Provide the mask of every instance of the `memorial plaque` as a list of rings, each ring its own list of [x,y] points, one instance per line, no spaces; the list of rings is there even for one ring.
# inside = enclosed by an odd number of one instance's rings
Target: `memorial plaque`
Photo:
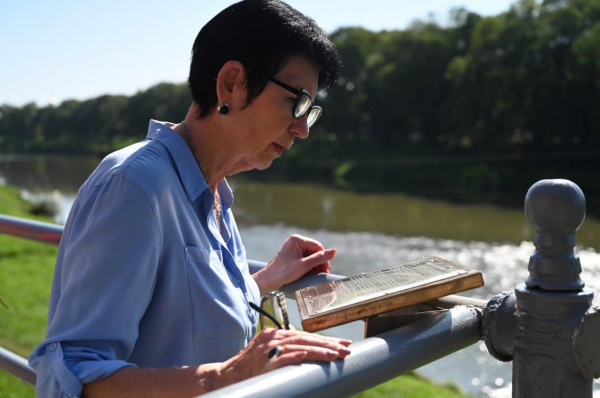
[[[448,261],[435,257],[428,257],[416,261],[394,265],[390,267],[303,289],[296,292],[297,303],[301,314],[303,328],[307,331],[316,331],[407,306],[420,303],[483,285],[483,279],[479,271],[470,270]]]

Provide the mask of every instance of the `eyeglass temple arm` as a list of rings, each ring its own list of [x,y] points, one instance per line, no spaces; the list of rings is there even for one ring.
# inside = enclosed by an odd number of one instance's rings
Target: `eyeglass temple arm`
[[[270,77],[263,75],[260,73],[255,71],[249,67],[245,66],[245,69],[251,72],[256,74],[261,77],[289,91],[298,96],[302,94],[302,91],[287,84]]]

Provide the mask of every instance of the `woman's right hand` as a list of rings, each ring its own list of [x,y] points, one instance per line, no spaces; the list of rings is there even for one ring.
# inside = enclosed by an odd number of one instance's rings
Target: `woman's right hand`
[[[330,362],[336,359],[342,359],[351,353],[347,347],[351,344],[350,340],[313,334],[306,332],[291,330],[265,329],[255,337],[246,348],[230,359],[222,363],[216,381],[217,389],[281,367],[306,361],[315,361]],[[269,354],[276,346],[280,346],[280,354],[276,357],[269,358]]]

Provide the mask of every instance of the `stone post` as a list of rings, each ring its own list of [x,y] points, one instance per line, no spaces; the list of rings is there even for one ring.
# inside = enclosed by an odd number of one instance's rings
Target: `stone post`
[[[536,231],[535,242],[536,249],[530,260],[528,269],[530,274],[525,282],[516,286],[514,294],[503,292],[490,300],[484,316],[483,331],[490,354],[502,361],[513,360],[513,398],[575,398],[592,397],[592,380],[600,375],[600,321],[597,309],[591,306],[594,293],[580,280],[581,266],[578,256],[574,252],[575,234],[585,218],[585,198],[578,185],[566,180],[542,180],[532,186],[528,192],[525,201],[525,215]]]

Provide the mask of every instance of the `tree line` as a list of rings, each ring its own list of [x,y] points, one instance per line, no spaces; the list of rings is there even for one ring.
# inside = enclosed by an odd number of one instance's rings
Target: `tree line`
[[[324,116],[311,132],[311,139],[295,146],[274,170],[288,175],[299,167],[320,174],[312,163],[325,167],[327,176],[343,185],[344,178],[360,174],[355,162],[391,162],[411,156],[448,158],[490,154],[515,155],[565,153],[600,150],[600,0],[520,0],[500,15],[484,17],[461,8],[451,11],[449,26],[441,26],[432,21],[416,21],[404,30],[374,32],[359,27],[341,28],[331,35],[339,50],[343,64],[336,87],[326,93],[319,94],[317,101],[324,109]],[[67,100],[56,106],[37,107],[34,103],[19,107],[0,105],[0,153],[50,152],[103,154],[145,138],[149,118],[176,122],[182,120],[192,100],[186,85],[162,83],[131,96],[107,95],[85,101]],[[471,187],[473,178],[481,191],[501,189],[501,180],[511,173],[510,169],[479,162],[456,177]],[[405,184],[421,184],[416,176],[414,181],[402,180]],[[426,173],[417,166],[416,175]],[[396,177],[385,177],[398,185]],[[423,185],[434,184],[428,179]]]
[[[374,143],[386,149],[411,147],[411,153],[443,150],[484,151],[544,150],[568,147],[591,148],[600,144],[600,0],[546,0],[539,5],[533,0],[521,0],[499,16],[483,17],[463,9],[452,10],[450,26],[442,27],[433,22],[416,21],[406,30],[374,32],[359,28],[341,28],[331,35],[338,47],[343,63],[337,86],[317,100],[325,110],[324,117],[311,133],[320,141]],[[186,85],[160,84],[130,97],[107,95],[85,101],[68,100],[57,106],[37,107],[34,103],[19,107],[5,105],[0,106],[0,144],[3,152],[106,152],[144,136],[148,118],[177,121],[182,118],[191,100]]]

